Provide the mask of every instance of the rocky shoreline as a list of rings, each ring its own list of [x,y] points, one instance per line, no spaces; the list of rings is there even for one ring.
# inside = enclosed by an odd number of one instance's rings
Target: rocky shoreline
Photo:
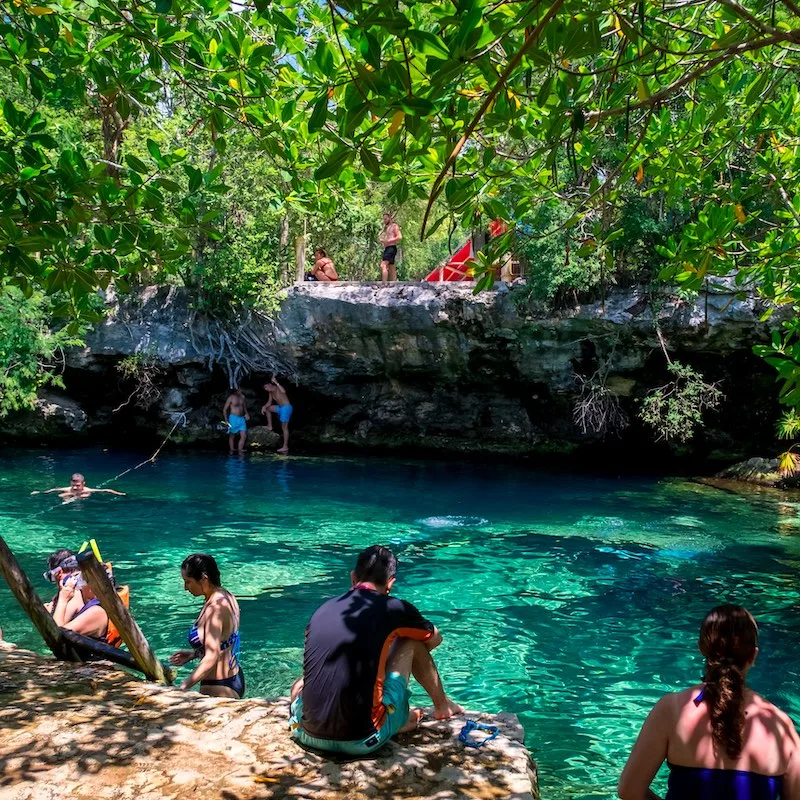
[[[67,796],[81,800],[200,800],[313,797],[319,800],[362,800],[393,797],[408,800],[484,800],[488,798],[535,800],[539,797],[535,766],[523,742],[523,730],[514,714],[466,716],[500,726],[500,736],[479,750],[465,748],[457,738],[464,719],[436,722],[428,717],[419,730],[391,742],[373,759],[339,763],[302,750],[288,737],[288,703],[287,699],[234,701],[207,697],[149,684],[109,665],[61,663],[0,642],[0,725],[4,731],[0,748],[0,800],[45,800]]]
[[[613,292],[606,300],[547,315],[518,301],[514,288],[473,295],[470,286],[426,284],[341,284],[301,284],[290,289],[273,321],[262,320],[255,335],[234,324],[225,329],[197,314],[185,289],[162,287],[145,289],[120,301],[109,296],[107,319],[87,336],[86,347],[67,353],[64,390],[43,394],[35,411],[0,420],[0,439],[14,443],[68,443],[157,438],[175,428],[172,442],[192,446],[220,446],[221,409],[231,377],[238,377],[247,395],[254,424],[264,423],[257,412],[265,398],[260,388],[269,366],[282,373],[295,409],[293,442],[302,449],[333,447],[429,453],[477,453],[641,457],[643,453],[731,463],[759,452],[776,452],[773,424],[779,413],[774,373],[751,349],[768,338],[770,328],[759,320],[763,309],[755,298],[738,299],[730,293],[702,295],[690,303],[667,297],[654,306],[649,296],[637,291]],[[643,396],[666,379],[666,362],[658,340],[656,324],[665,337],[672,357],[701,371],[707,381],[717,382],[725,397],[718,411],[707,414],[705,427],[690,444],[676,448],[658,444],[636,416]],[[605,436],[579,429],[572,416],[582,383],[599,371],[631,424],[625,430]],[[143,402],[134,396],[137,381],[119,370],[124,361],[151,375],[156,391]],[[258,368],[253,374],[235,373],[230,357],[235,346]],[[276,443],[263,429],[253,437],[268,449]]]

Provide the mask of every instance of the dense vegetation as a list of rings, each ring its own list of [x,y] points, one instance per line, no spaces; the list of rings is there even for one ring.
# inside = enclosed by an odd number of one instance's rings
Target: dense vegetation
[[[133,280],[181,281],[198,288],[210,311],[249,301],[268,307],[278,288],[293,279],[293,239],[300,234],[329,249],[345,277],[375,277],[379,212],[396,207],[405,231],[402,277],[420,277],[466,235],[498,217],[513,223],[484,261],[483,287],[490,283],[493,255],[511,247],[531,265],[526,293],[552,303],[567,302],[578,293],[602,294],[611,284],[668,280],[690,293],[714,287],[713,278],[728,276],[737,290],[757,290],[775,306],[800,302],[796,252],[800,243],[799,96],[797,82],[800,7],[791,0],[672,2],[449,0],[430,2],[268,0],[232,5],[224,0],[35,0],[13,0],[1,21],[0,78],[6,88],[0,131],[0,280],[26,294],[45,291],[68,318],[92,319],[91,292],[113,280],[122,290]],[[784,379],[783,398],[792,408],[800,404],[800,330],[792,320],[763,352]]]

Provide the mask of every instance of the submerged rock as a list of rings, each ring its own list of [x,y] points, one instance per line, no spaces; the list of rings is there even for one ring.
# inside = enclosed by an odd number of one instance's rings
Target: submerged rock
[[[514,714],[467,716],[500,726],[500,736],[479,750],[465,748],[457,738],[464,718],[445,722],[425,721],[419,731],[391,742],[374,758],[346,763],[337,762],[303,751],[288,736],[288,699],[238,701],[210,698],[149,684],[109,665],[61,663],[0,643],[0,691],[4,699],[0,714],[0,800],[48,800],[59,797],[126,800],[200,800],[311,797],[321,800],[366,800],[372,798],[459,800],[498,798],[533,800],[538,794],[534,764],[524,746],[522,729]]]

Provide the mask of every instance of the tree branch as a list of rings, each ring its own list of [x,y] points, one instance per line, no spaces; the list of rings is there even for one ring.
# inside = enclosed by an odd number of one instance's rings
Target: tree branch
[[[505,85],[507,80],[519,64],[525,54],[538,40],[547,25],[553,18],[564,4],[565,0],[555,0],[541,20],[525,39],[519,50],[509,62],[495,85],[484,100],[479,109],[454,147],[436,179],[430,193],[421,228],[421,239],[424,239],[425,232],[430,213],[434,203],[441,192],[444,178],[480,121],[499,92]]]

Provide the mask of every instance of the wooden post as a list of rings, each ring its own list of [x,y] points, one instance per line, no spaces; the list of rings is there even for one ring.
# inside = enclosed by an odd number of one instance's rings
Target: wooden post
[[[306,254],[305,247],[305,236],[297,236],[295,244],[296,268],[296,278],[297,282],[303,282],[305,275]]]
[[[103,566],[96,558],[90,549],[77,556],[82,574],[118,631],[141,670],[149,680],[160,683],[171,683],[171,679],[166,674],[161,664],[153,652],[147,640],[136,622],[117,594]]]
[[[0,535],[0,572],[17,600],[29,617],[49,648],[57,658],[74,661],[80,660],[78,656],[62,637],[60,629],[45,608],[41,600],[9,547]]]

